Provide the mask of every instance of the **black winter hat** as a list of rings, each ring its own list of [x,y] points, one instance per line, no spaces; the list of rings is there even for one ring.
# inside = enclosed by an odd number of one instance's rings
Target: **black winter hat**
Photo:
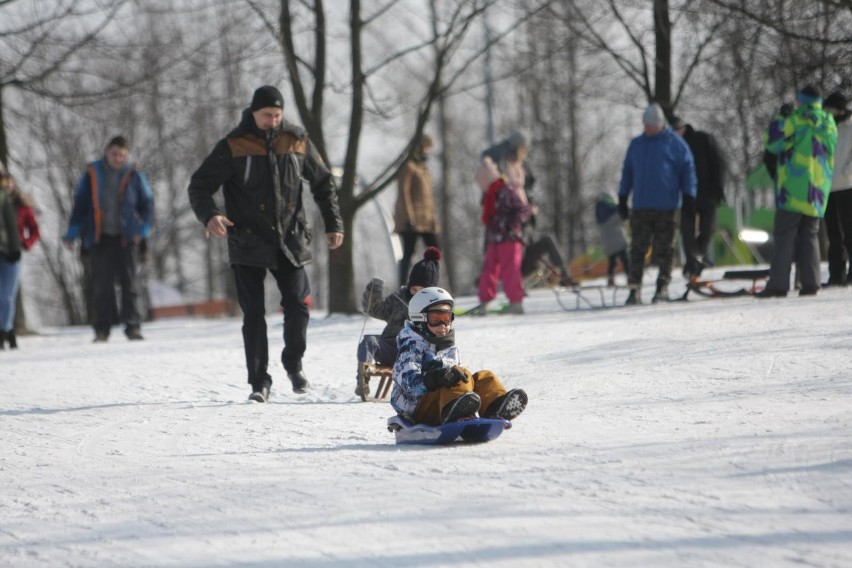
[[[439,261],[441,257],[441,253],[439,249],[435,247],[428,247],[424,252],[423,259],[414,264],[410,272],[407,285],[409,288],[413,286],[433,287],[438,286],[440,274]]]
[[[848,101],[842,93],[835,91],[830,94],[823,102],[823,108],[829,107],[841,111],[845,111],[848,103]]]
[[[282,95],[276,87],[267,85],[259,88],[254,93],[250,109],[252,113],[263,108],[272,107],[278,108],[283,110],[284,104]]]
[[[799,93],[797,98],[799,102],[804,103],[808,103],[821,102],[821,95],[818,89],[814,85],[810,84],[804,87]]]

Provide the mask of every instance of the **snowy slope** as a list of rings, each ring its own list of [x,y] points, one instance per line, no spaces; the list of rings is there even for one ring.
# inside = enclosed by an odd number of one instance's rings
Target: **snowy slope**
[[[268,405],[247,403],[239,320],[170,320],[145,325],[146,342],[127,342],[117,328],[108,344],[92,344],[90,329],[47,329],[0,356],[0,567],[96,566],[405,567],[462,566],[852,566],[852,377],[850,373],[851,289],[831,289],[809,298],[704,300],[608,310],[562,311],[550,290],[532,291],[525,315],[457,319],[458,342],[467,367],[493,369],[509,387],[523,386],[531,396],[528,409],[500,439],[485,445],[431,448],[396,446],[385,427],[390,405],[360,403],[353,395],[356,347],[364,318],[313,314],[304,369],[315,387],[309,395],[293,396],[279,364],[274,367],[273,399]],[[273,361],[281,345],[280,318],[269,316]],[[381,330],[381,322],[369,321],[367,332]]]

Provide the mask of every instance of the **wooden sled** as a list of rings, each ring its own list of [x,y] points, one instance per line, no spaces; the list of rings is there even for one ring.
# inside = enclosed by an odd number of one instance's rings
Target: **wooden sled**
[[[393,382],[393,368],[389,366],[380,365],[372,363],[359,363],[358,381],[360,388],[362,401],[369,402],[382,402],[386,401],[390,392]],[[371,396],[369,386],[369,380],[374,377],[378,379],[378,384]]]
[[[735,297],[747,295],[753,295],[764,288],[757,283],[769,278],[769,269],[760,269],[758,270],[738,270],[726,271],[720,279],[709,279],[703,280],[698,276],[693,276],[687,283],[686,291],[680,299],[686,301],[690,291],[705,297],[714,298]],[[722,282],[728,282],[738,280],[751,280],[751,286],[730,289],[718,286]]]

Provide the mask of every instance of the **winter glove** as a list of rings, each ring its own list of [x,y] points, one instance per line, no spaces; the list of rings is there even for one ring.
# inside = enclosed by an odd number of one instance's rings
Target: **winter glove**
[[[438,359],[424,365],[423,376],[424,385],[430,392],[442,387],[450,387],[461,381],[468,382],[467,375],[457,366],[453,366],[448,368]]]
[[[619,196],[618,201],[618,211],[619,215],[623,220],[627,220],[629,217],[629,210],[627,202],[627,196]]]
[[[368,289],[375,290],[381,290],[384,286],[384,279],[377,277],[373,277],[367,285]]]
[[[794,109],[794,105],[791,103],[785,103],[781,105],[779,110],[779,114],[784,117],[789,117],[792,113]]]
[[[468,383],[468,375],[458,366],[453,366],[450,370],[446,376],[449,383],[448,386],[452,386],[460,382]]]
[[[8,253],[4,255],[8,262],[13,263],[18,262],[21,258],[21,253],[18,249],[18,251],[13,251]]]
[[[696,208],[695,199],[691,196],[685,195],[683,196],[682,211],[682,215],[686,217],[690,217],[694,218],[696,212]]]

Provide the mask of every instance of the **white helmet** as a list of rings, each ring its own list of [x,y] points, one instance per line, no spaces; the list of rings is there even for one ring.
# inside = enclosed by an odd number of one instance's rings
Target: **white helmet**
[[[409,303],[409,319],[415,324],[426,322],[426,313],[430,307],[439,304],[449,304],[451,309],[454,305],[453,297],[444,289],[436,287],[428,287],[420,290],[413,296]]]

